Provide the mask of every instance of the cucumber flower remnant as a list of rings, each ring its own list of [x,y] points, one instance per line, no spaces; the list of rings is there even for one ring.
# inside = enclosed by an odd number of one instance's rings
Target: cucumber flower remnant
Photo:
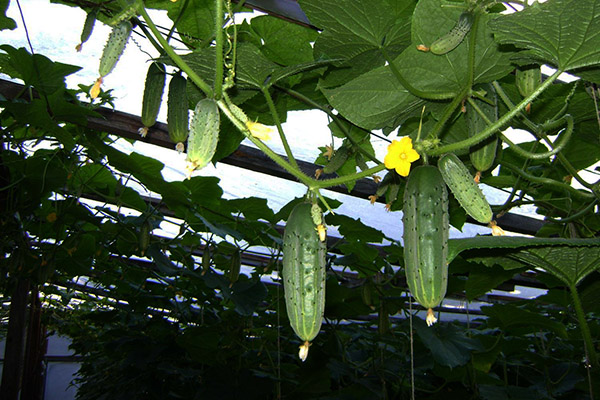
[[[253,136],[263,141],[267,141],[271,139],[271,134],[273,131],[273,129],[257,122],[249,120],[245,124],[248,129]]]
[[[411,137],[405,136],[400,141],[394,140],[388,147],[388,151],[384,159],[385,167],[389,169],[395,169],[398,174],[405,177],[409,175],[411,163],[419,159],[420,157],[418,153],[413,149]]]

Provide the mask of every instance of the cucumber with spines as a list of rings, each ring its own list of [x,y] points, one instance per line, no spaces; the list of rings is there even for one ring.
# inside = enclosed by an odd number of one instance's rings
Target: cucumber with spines
[[[312,204],[308,202],[304,202],[295,206],[290,214],[284,231],[282,269],[286,308],[290,323],[294,331],[303,342],[300,348],[299,357],[304,361],[307,356],[310,343],[320,331],[325,307],[326,249],[325,241],[320,240],[311,212]]]
[[[447,258],[449,230],[448,199],[446,185],[439,171],[435,166],[424,165],[415,168],[410,172],[405,189],[403,201],[403,229],[405,273],[408,285],[412,295],[420,305],[428,309],[426,322],[430,327],[436,320],[432,309],[439,305],[445,296],[447,288],[448,272]]]
[[[452,153],[447,153],[440,157],[438,161],[438,167],[443,179],[450,189],[461,206],[472,218],[481,223],[488,224],[492,221],[493,215],[491,208],[480,188],[466,167],[458,157]]]
[[[99,72],[101,78],[109,74],[114,68],[117,62],[121,56],[125,48],[132,31],[132,24],[128,21],[124,21],[113,27],[113,28],[109,36],[107,42],[103,50],[99,65]]]
[[[216,101],[212,99],[206,98],[199,101],[194,110],[187,142],[188,178],[193,170],[204,168],[212,159],[216,151],[220,130],[220,112]]]
[[[464,39],[469,32],[474,21],[474,14],[470,11],[464,11],[460,16],[453,28],[447,33],[433,42],[429,48],[430,52],[437,55],[443,55],[455,49]]]
[[[97,6],[87,13],[82,30],[80,37],[80,43],[76,47],[76,52],[80,52],[84,43],[89,39],[92,33],[95,24],[98,11]]]

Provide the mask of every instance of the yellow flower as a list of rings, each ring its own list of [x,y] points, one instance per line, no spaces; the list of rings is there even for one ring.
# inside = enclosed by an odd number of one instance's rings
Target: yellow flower
[[[384,159],[385,167],[389,169],[395,169],[398,174],[402,176],[408,176],[410,169],[411,163],[419,159],[420,157],[418,153],[413,149],[411,137],[403,137],[400,141],[394,140],[388,147],[388,152]]]
[[[258,138],[259,140],[266,141],[270,140],[273,129],[257,122],[249,120],[246,122],[246,126],[254,137]]]
[[[103,82],[103,78],[101,77],[99,77],[95,82],[90,91],[90,97],[93,99],[97,98],[100,93],[101,85]]]

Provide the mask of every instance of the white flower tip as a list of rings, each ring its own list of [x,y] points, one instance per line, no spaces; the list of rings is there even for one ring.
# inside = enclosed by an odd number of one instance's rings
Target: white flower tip
[[[142,138],[145,138],[148,132],[148,127],[145,127],[145,126],[138,129],[138,132]]]
[[[178,142],[175,148],[178,153],[182,153],[184,151],[185,147],[184,143],[182,142]]]
[[[311,344],[307,341],[305,341],[299,348],[299,358],[304,362],[307,358],[310,345]]]
[[[426,321],[426,322],[428,326],[432,326],[436,321],[437,323],[437,318],[435,317],[434,312],[432,308],[429,308],[427,312]]]

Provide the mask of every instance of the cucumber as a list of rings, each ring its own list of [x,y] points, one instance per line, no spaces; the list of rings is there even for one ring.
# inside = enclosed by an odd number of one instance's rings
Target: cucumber
[[[323,168],[321,173],[330,174],[334,173],[341,168],[348,159],[350,155],[350,146],[343,145],[336,150],[331,158],[327,164]]]
[[[283,249],[282,270],[286,308],[290,323],[295,333],[304,342],[300,347],[299,357],[305,361],[310,343],[320,331],[325,307],[326,249],[325,242],[320,240],[315,228],[311,213],[312,204],[308,202],[304,202],[295,206],[290,215],[284,231],[283,242]]]
[[[139,239],[139,247],[141,255],[144,256],[150,242],[150,234],[152,230],[152,225],[150,221],[146,219],[140,228]]]
[[[443,154],[438,161],[438,166],[443,179],[467,214],[480,223],[489,224],[492,220],[493,215],[490,206],[478,185],[476,183],[466,167],[458,157],[454,153]]]
[[[239,279],[241,268],[241,251],[237,247],[231,256],[231,261],[229,273],[230,287]]]
[[[524,98],[532,94],[542,83],[541,78],[542,78],[540,66],[536,66],[524,68],[517,68],[515,74],[516,78],[516,85],[519,92]]]
[[[170,138],[176,145],[175,149],[181,153],[184,149],[184,142],[188,139],[189,125],[189,106],[187,94],[187,79],[178,73],[172,77],[169,84],[169,89],[167,103],[168,103],[167,118],[168,130]]]
[[[220,129],[220,116],[217,103],[212,99],[207,98],[199,101],[195,108],[191,123],[187,144],[188,178],[193,170],[204,168],[212,159],[216,151]]]
[[[143,96],[141,118],[143,127],[138,130],[142,137],[145,137],[149,128],[155,124],[161,106],[166,78],[165,65],[158,62],[152,62],[149,67],[147,72]]]
[[[91,11],[87,13],[82,30],[80,37],[80,43],[76,47],[76,51],[79,52],[81,51],[83,45],[90,37],[94,27],[98,11],[98,7],[94,7]]]
[[[429,165],[423,165],[415,168],[409,175],[404,194],[403,219],[404,260],[407,283],[414,298],[424,307],[428,309],[426,322],[430,327],[436,320],[432,309],[439,305],[446,294],[448,275],[447,256],[449,231],[448,198],[446,186],[438,169]]]
[[[121,56],[124,50],[132,30],[132,24],[128,21],[124,21],[113,27],[113,28],[109,36],[107,42],[103,50],[99,65],[99,73],[101,77],[108,75],[114,68],[117,62]]]
[[[495,134],[486,139],[474,146],[470,148],[469,158],[475,169],[479,172],[483,172],[488,170],[494,165],[499,139]],[[482,100],[474,99],[474,102],[493,124],[498,118],[497,96],[494,88],[490,83],[484,87],[487,93],[486,97],[494,104],[490,104]],[[475,110],[468,101],[465,105],[466,110],[465,115],[468,135],[473,136],[480,132],[488,126],[484,120]]]
[[[465,11],[460,15],[458,20],[454,27],[447,33],[432,43],[429,49],[433,54],[442,55],[454,50],[464,39],[470,30],[474,20],[474,14],[470,11]]]

